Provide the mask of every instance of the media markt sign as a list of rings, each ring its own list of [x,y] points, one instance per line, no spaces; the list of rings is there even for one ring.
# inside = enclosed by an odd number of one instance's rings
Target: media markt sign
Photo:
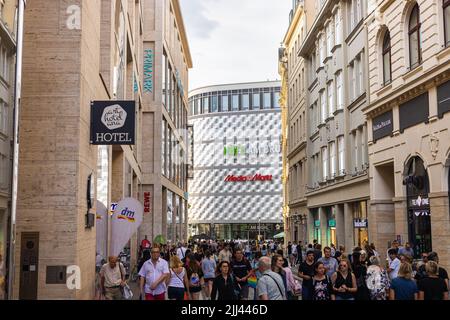
[[[135,145],[135,101],[93,101],[91,104],[91,128],[90,143],[96,145]]]

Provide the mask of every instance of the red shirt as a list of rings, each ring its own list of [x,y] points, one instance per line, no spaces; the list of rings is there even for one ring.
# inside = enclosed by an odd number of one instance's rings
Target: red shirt
[[[143,239],[141,243],[141,247],[144,248],[150,248],[151,244],[149,240],[145,239]]]

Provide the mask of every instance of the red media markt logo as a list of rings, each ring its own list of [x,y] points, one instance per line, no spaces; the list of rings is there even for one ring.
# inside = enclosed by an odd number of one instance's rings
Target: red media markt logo
[[[238,182],[257,181],[271,181],[273,180],[273,176],[271,175],[266,175],[257,174],[253,175],[246,175],[248,176],[242,175],[238,176],[232,175],[228,175],[225,179],[226,182]]]

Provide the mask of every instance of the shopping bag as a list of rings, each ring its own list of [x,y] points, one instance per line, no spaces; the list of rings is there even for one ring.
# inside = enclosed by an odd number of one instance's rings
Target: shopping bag
[[[124,300],[132,300],[133,297],[133,293],[131,289],[127,283],[123,288],[123,296]]]

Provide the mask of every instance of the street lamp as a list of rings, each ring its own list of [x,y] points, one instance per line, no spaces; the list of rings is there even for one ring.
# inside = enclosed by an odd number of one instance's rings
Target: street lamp
[[[261,237],[261,229],[260,222],[261,224],[261,219],[259,216],[258,221],[258,241],[260,241]]]

